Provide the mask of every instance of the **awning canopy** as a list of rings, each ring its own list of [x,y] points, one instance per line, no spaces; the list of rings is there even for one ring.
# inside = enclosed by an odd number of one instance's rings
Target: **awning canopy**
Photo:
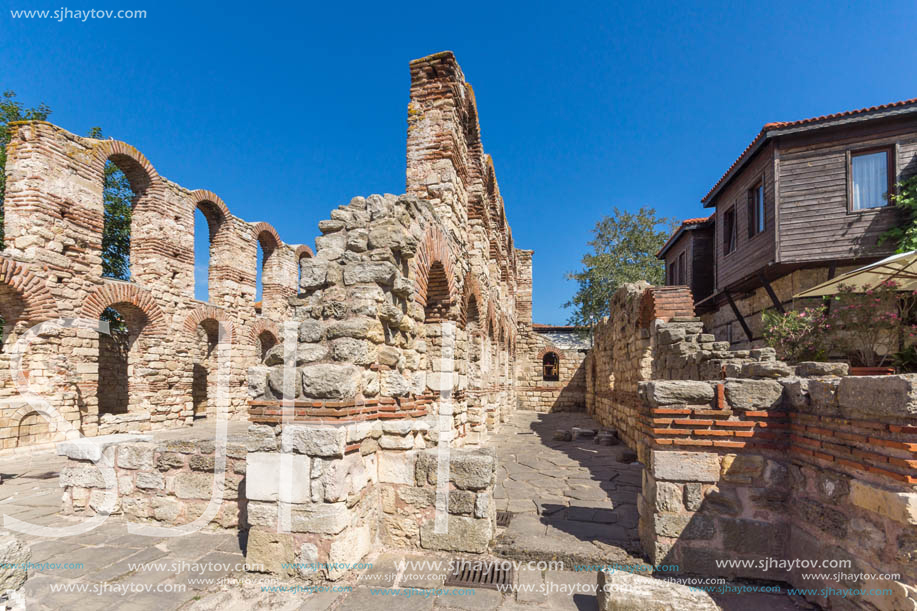
[[[794,298],[803,298],[829,296],[837,294],[841,285],[852,286],[858,293],[875,288],[887,280],[894,280],[897,284],[900,291],[912,291],[917,290],[917,250],[905,253],[898,254],[841,275],[795,295]]]

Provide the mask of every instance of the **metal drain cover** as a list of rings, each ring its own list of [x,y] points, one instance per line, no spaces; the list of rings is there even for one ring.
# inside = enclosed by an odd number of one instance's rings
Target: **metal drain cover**
[[[456,558],[452,561],[453,571],[445,580],[444,586],[466,586],[475,588],[500,589],[500,586],[511,586],[513,582],[513,566],[511,561],[505,560],[471,560]]]
[[[510,523],[513,516],[512,512],[506,511],[498,511],[496,515],[496,525],[500,527],[507,527]]]

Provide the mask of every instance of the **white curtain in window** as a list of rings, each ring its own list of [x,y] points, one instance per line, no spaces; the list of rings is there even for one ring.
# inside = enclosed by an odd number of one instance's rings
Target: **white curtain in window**
[[[854,156],[851,160],[853,183],[853,208],[857,210],[880,207],[887,203],[883,196],[888,191],[887,156],[885,152]]]

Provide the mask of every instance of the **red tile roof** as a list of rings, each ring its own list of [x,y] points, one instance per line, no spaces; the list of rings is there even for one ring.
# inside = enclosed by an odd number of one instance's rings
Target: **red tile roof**
[[[711,220],[715,215],[715,213],[707,217],[702,217],[687,219],[683,220],[679,226],[675,230],[661,249],[656,254],[657,257],[661,256],[674,242],[680,234],[686,227],[690,226],[703,224]]]
[[[766,123],[751,142],[704,197],[700,200],[705,203],[718,188],[724,184],[734,169],[744,161],[747,155],[760,141],[766,137],[769,130],[780,129],[795,127],[859,115],[872,112],[902,107],[917,103],[917,98],[859,109],[846,111],[788,122],[774,122]]]

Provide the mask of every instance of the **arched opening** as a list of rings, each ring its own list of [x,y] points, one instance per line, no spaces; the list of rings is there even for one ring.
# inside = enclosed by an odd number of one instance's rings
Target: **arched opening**
[[[212,300],[211,289],[215,286],[212,262],[214,261],[216,253],[216,239],[219,231],[224,221],[223,215],[216,205],[208,201],[199,201],[196,206],[194,216],[194,295],[196,300],[208,302]]]
[[[554,352],[547,352],[542,359],[542,377],[543,381],[559,381],[559,360],[558,355]]]
[[[257,236],[258,248],[256,264],[256,280],[255,295],[256,309],[259,313],[264,312],[272,297],[271,293],[276,280],[273,271],[274,264],[272,256],[279,245],[270,230],[261,230]]]
[[[297,294],[302,294],[302,265],[305,260],[311,259],[312,255],[311,251],[306,247],[301,246],[297,253],[297,271],[296,290]]]
[[[204,418],[212,409],[210,398],[214,396],[213,388],[214,382],[211,373],[216,371],[217,348],[219,333],[219,323],[213,319],[206,319],[196,326],[195,331],[196,336],[192,358],[192,401],[194,418]]]
[[[444,267],[442,263],[438,261],[434,261],[431,265],[429,273],[427,277],[427,290],[425,308],[425,322],[438,322],[446,319],[448,314],[450,303],[449,286]]]
[[[50,423],[47,419],[37,412],[34,411],[27,414],[20,420],[17,432],[16,446],[24,446],[53,441],[53,432],[51,428]]]
[[[267,330],[262,330],[257,337],[257,346],[261,361],[263,362],[268,351],[278,343],[278,341],[274,334]]]
[[[114,154],[106,160],[103,172],[103,220],[102,247],[102,276],[123,280],[131,280],[131,262],[133,258],[133,226],[135,222],[144,222],[134,216],[134,206],[150,186],[150,178],[145,169],[132,157],[121,154]],[[101,130],[96,128],[90,133],[91,137],[102,138]]]
[[[148,322],[146,314],[139,308],[129,303],[118,303],[110,306],[100,315],[100,322],[109,324],[109,333],[100,333],[98,349],[98,376],[97,397],[99,414],[123,414],[131,411],[132,399],[140,399],[133,396],[132,388],[139,380],[134,380],[135,372],[145,355],[145,350],[137,345],[137,341]]]
[[[8,352],[8,346],[12,344],[17,339],[19,332],[17,326],[20,322],[24,322],[24,316],[26,309],[26,304],[20,293],[9,286],[5,284],[0,284],[0,337],[2,337],[2,344],[0,344],[0,352]]]

